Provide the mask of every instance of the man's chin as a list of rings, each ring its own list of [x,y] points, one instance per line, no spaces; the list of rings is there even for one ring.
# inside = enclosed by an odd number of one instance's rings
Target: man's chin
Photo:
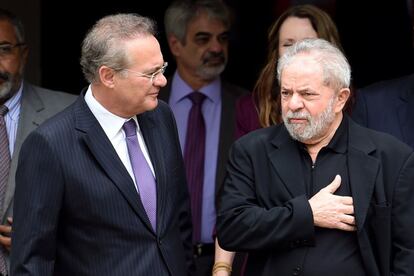
[[[205,65],[197,71],[198,75],[203,79],[210,80],[212,80],[218,77],[223,72],[225,68],[225,64],[221,64],[218,66],[209,66]]]
[[[12,86],[10,82],[6,82],[0,85],[0,101],[4,102],[6,101],[13,96]]]

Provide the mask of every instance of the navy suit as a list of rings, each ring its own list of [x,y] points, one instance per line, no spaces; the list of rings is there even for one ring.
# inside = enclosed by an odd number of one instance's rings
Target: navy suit
[[[369,128],[388,133],[396,137],[414,148],[414,74],[397,79],[380,82],[358,91],[356,101],[356,105],[352,115],[355,121]]]
[[[160,101],[156,109],[137,116],[155,171],[157,182],[157,231],[153,230],[135,188],[134,183],[105,133],[85,102],[83,93],[77,101],[64,111],[42,125],[29,136],[22,147],[16,179],[16,188],[14,210],[14,219],[13,246],[11,254],[11,275],[100,275],[170,275],[177,276],[188,275],[192,265],[191,228],[191,220],[188,194],[178,137],[172,113],[167,104]]]

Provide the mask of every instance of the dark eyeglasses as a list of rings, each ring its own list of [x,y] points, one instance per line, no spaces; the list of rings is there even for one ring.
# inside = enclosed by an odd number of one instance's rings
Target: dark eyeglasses
[[[18,43],[14,44],[6,43],[4,44],[0,44],[0,58],[2,58],[7,57],[11,55],[13,51],[13,49],[19,47],[27,45],[24,43]]]

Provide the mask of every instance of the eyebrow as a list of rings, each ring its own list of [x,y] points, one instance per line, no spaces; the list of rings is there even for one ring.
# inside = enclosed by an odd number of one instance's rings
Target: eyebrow
[[[215,35],[213,33],[200,31],[201,32],[198,32],[194,35],[197,36],[211,36]],[[228,35],[229,35],[230,31],[225,31],[223,32],[218,34],[217,36]]]
[[[161,65],[157,65],[146,70],[143,72],[152,72],[156,71],[160,69],[164,66],[165,62],[164,60]]]

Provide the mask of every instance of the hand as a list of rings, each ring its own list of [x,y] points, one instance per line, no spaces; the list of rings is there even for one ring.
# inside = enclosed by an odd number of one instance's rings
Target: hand
[[[0,225],[0,245],[4,246],[10,253],[11,246],[11,242],[12,222],[13,221],[11,217],[7,217],[8,225]]]
[[[310,205],[313,213],[314,225],[319,227],[343,230],[346,231],[356,231],[356,227],[354,213],[353,201],[352,197],[346,196],[338,196],[333,193],[338,189],[341,184],[341,177],[337,174],[335,178],[327,187],[322,189],[309,200]]]

